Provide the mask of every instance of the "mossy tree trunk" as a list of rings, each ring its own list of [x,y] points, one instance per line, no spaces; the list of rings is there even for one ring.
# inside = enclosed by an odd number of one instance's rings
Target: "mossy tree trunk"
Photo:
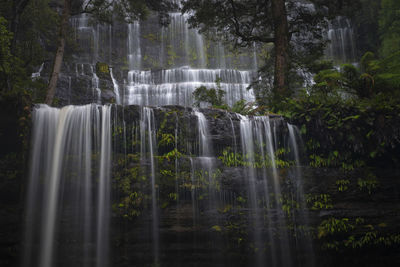
[[[274,82],[274,96],[275,100],[279,101],[280,100],[289,94],[288,81],[289,59],[288,55],[289,47],[289,34],[288,27],[287,14],[285,4],[285,0],[272,0],[271,4],[273,16],[274,30],[275,42],[274,40],[275,48],[275,59]]]
[[[67,32],[68,22],[70,15],[70,0],[64,0],[64,4],[62,13],[58,39],[58,44],[51,76],[48,87],[47,92],[46,100],[46,104],[52,105],[56,91],[56,87],[57,85],[58,79],[61,69],[64,55],[65,47]]]

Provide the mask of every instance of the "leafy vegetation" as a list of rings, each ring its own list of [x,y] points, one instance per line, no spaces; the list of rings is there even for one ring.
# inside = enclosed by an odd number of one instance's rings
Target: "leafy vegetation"
[[[379,20],[379,27],[381,35],[382,44],[380,50],[382,57],[388,57],[394,53],[399,51],[400,45],[400,20],[399,15],[400,9],[400,5],[399,1],[393,0],[381,0],[381,6]]]
[[[332,209],[333,207],[331,196],[327,194],[323,194],[315,195],[310,194],[306,195],[306,201],[309,205],[312,211],[313,210]]]
[[[345,218],[338,218],[332,217],[325,220],[318,226],[318,238],[323,240],[323,248],[329,250],[358,249],[366,248],[368,247],[391,246],[400,244],[400,235],[383,235],[379,233],[379,228],[384,228],[385,224],[384,223],[376,225],[367,224],[364,218],[357,218],[353,219]]]
[[[273,161],[267,154],[263,156],[257,153],[253,155],[247,155],[249,154],[244,155],[240,153],[231,152],[231,148],[228,147],[223,150],[222,155],[218,157],[222,162],[225,166],[229,167],[238,166],[243,166],[255,168],[270,168],[274,166],[278,168],[285,168],[294,165],[294,162],[285,159],[285,155],[287,155],[287,151],[283,150],[276,150]],[[254,158],[254,161],[250,161],[249,158]]]
[[[398,137],[400,122],[398,115],[400,110],[399,82],[400,72],[397,66],[400,62],[400,54],[396,53],[390,57],[377,61],[372,53],[367,53],[362,59],[359,68],[349,65],[344,65],[338,70],[330,68],[320,71],[315,78],[315,84],[312,88],[301,91],[296,98],[288,99],[278,108],[289,119],[301,127],[309,156],[310,164],[315,167],[341,167],[346,170],[350,170],[367,165],[392,164],[399,161],[397,150],[399,149]]]
[[[202,86],[196,89],[193,93],[193,95],[195,99],[195,106],[196,106],[200,107],[201,103],[207,103],[211,104],[212,107],[221,108],[227,109],[227,107],[224,103],[223,99],[226,92],[221,89],[221,79],[218,77],[216,81],[217,88],[212,88],[208,89],[204,86]]]

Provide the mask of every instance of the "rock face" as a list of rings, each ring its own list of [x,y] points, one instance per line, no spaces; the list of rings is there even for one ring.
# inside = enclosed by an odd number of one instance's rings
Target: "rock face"
[[[177,106],[146,108],[138,106],[113,106],[110,115],[112,119],[110,123],[112,155],[110,214],[102,220],[110,220],[109,237],[106,250],[109,266],[151,266],[157,264],[161,266],[281,266],[378,266],[399,264],[398,251],[399,195],[400,185],[397,171],[385,170],[343,172],[337,169],[312,168],[296,165],[294,140],[301,156],[301,144],[297,134],[291,135],[291,128],[280,117],[260,118],[245,117],[221,110],[188,108]],[[99,261],[96,227],[98,220],[96,215],[92,230],[81,230],[82,207],[77,207],[76,193],[84,191],[76,172],[76,166],[70,164],[72,160],[83,161],[70,151],[61,164],[69,167],[62,174],[61,198],[57,214],[53,261],[56,266],[69,266],[86,262],[94,263]],[[11,181],[1,189],[9,188],[2,206],[2,230],[1,250],[6,266],[17,266],[18,255],[25,255],[26,240],[20,237],[26,228],[20,224],[20,203],[9,195],[21,194],[16,182]],[[96,195],[100,183],[97,177],[100,148],[95,145],[90,156],[93,162],[91,186],[85,190],[93,190],[91,209],[95,215],[99,208]],[[274,160],[268,159],[269,135],[268,124],[271,130]],[[35,255],[40,255],[39,239],[31,244]],[[90,243],[82,243],[82,239],[88,233],[93,236]],[[103,113],[103,106],[92,106],[89,110]],[[213,154],[206,154],[203,144],[208,144]],[[40,188],[46,184],[40,184],[38,194],[45,197],[47,193]],[[94,140],[99,136],[95,126],[92,135]],[[17,251],[16,246],[21,239],[24,245]],[[87,248],[87,256],[82,256],[82,248]],[[150,151],[150,136],[154,137]],[[202,127],[202,113],[206,122]],[[39,206],[35,206],[34,211],[42,210]],[[33,225],[43,219],[42,215]],[[35,266],[34,259],[29,266]],[[253,145],[253,155],[249,149]]]

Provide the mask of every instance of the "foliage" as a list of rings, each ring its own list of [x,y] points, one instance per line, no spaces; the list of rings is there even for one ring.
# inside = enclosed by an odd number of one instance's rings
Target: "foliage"
[[[357,45],[358,55],[362,55],[368,51],[373,51],[371,52],[377,53],[379,48],[380,43],[379,32],[379,25],[378,20],[380,9],[381,1],[373,0],[360,0],[361,5],[351,14],[348,14],[348,17],[351,18],[353,24],[355,28],[355,40],[357,41]]]
[[[330,195],[326,194],[321,194],[317,195],[307,194],[306,196],[306,200],[307,204],[309,204],[311,208],[311,210],[332,209],[333,207],[332,201]]]
[[[3,77],[7,77],[10,73],[11,71],[11,67],[13,59],[10,48],[12,39],[13,38],[13,34],[8,31],[7,28],[7,22],[4,17],[0,17],[0,61],[1,73]],[[3,78],[2,81],[3,81],[7,80]],[[6,86],[3,83],[2,87]]]
[[[322,221],[318,228],[318,238],[320,238],[332,235],[344,233],[348,232],[354,229],[355,227],[348,218],[343,218],[339,219],[335,218],[329,218],[329,219]]]
[[[396,72],[395,68],[388,69],[387,65],[398,65],[400,61],[398,57],[394,53],[391,57],[381,61],[376,60],[374,53],[368,52],[361,58],[360,65],[360,69],[350,64],[345,64],[341,66],[339,70],[334,68],[323,69],[314,76],[315,85],[309,91],[310,94],[319,94],[323,95],[334,94],[343,95],[344,94],[348,97],[358,97],[362,98],[366,97],[370,97],[379,92],[392,91],[399,87],[395,77],[399,78],[400,72]]]
[[[231,148],[225,148],[222,153],[223,154],[217,158],[222,161],[223,164],[228,167],[239,166],[243,166],[255,168],[269,168],[275,165],[275,167],[280,168],[285,168],[290,166],[294,164],[294,163],[285,159],[285,155],[289,152],[283,149],[275,151],[274,160],[273,160],[267,155],[263,156],[257,153],[253,155],[248,154],[244,155],[240,153],[231,152]],[[249,158],[254,158],[254,161],[250,161]]]
[[[353,219],[345,218],[338,218],[332,217],[323,221],[318,227],[318,239],[323,240],[322,247],[328,250],[359,249],[370,247],[388,247],[400,244],[400,234],[386,235],[382,234],[379,228],[385,227],[384,223],[377,225],[368,224],[364,218],[357,218]]]
[[[208,89],[204,86],[198,87],[193,93],[193,95],[195,99],[195,101],[194,105],[199,107],[202,103],[208,103],[212,105],[210,106],[217,107],[223,107],[224,103],[223,98],[226,93],[226,92],[221,89],[221,79],[218,77],[216,80],[217,89],[213,88]]]
[[[400,2],[396,0],[381,0],[381,6],[379,20],[379,31],[380,29],[382,43],[380,51],[383,57],[387,57],[396,52],[400,52]]]
[[[142,214],[141,213],[145,205],[145,201],[148,197],[149,193],[147,193],[148,189],[141,183],[147,179],[140,174],[141,171],[140,168],[136,166],[131,168],[126,168],[127,162],[136,162],[140,159],[134,154],[129,154],[124,158],[120,158],[118,161],[118,167],[114,174],[116,183],[115,184],[116,188],[119,193],[119,197],[117,201],[113,205],[113,209],[116,214],[121,217],[125,219],[131,220]]]
[[[291,218],[295,211],[299,210],[300,208],[300,203],[293,199],[293,197],[289,197],[288,195],[282,195],[278,200],[281,205],[282,210],[283,210],[288,218]]]
[[[362,191],[366,191],[370,195],[375,191],[379,184],[375,177],[369,177],[365,179],[358,178],[357,184],[360,190]]]
[[[352,170],[366,165],[389,164],[398,162],[399,138],[400,121],[398,117],[400,110],[400,96],[397,85],[396,77],[400,77],[400,54],[394,54],[388,58],[377,61],[372,53],[366,53],[362,59],[359,68],[349,65],[342,66],[340,70],[330,69],[320,71],[315,77],[316,84],[311,88],[300,92],[296,98],[286,100],[279,108],[284,116],[296,124],[301,126],[311,166],[316,167],[341,167],[345,170]]]
[[[348,190],[348,187],[350,183],[350,181],[346,179],[340,179],[342,180],[337,180],[336,182],[337,188],[339,192],[343,192]]]
[[[243,100],[240,100],[235,103],[234,104],[231,109],[232,112],[238,113],[244,115],[248,114],[251,108],[246,101],[247,100],[241,99]]]
[[[131,23],[136,20],[144,20],[149,14],[151,10],[159,12],[159,19],[161,24],[169,24],[169,19],[168,12],[177,8],[177,6],[171,1],[161,0],[87,0],[83,6],[80,1],[70,0],[72,5],[72,14],[86,13],[91,15],[95,20],[100,22],[111,23],[113,17],[123,21],[126,21]]]

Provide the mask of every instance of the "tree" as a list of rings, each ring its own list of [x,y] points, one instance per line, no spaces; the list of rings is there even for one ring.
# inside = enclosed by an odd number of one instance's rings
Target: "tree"
[[[12,11],[12,16],[10,26],[10,31],[14,33],[15,36],[19,35],[18,34],[20,18],[25,9],[31,0],[15,0],[14,2],[13,0]],[[13,38],[11,49],[12,51],[16,49],[15,48],[17,38]]]
[[[51,105],[55,95],[58,78],[62,65],[67,35],[68,22],[71,15],[76,15],[85,13],[90,15],[99,22],[111,23],[113,16],[120,18],[128,22],[145,18],[150,10],[158,11],[159,13],[160,23],[164,24],[168,22],[168,11],[176,6],[168,0],[86,0],[82,5],[82,1],[78,0],[63,0],[62,12],[60,15],[60,21],[56,52],[52,71],[47,91],[46,104]]]
[[[19,31],[19,27],[20,19],[23,13],[27,7],[31,2],[31,0],[15,0],[11,1],[7,0],[1,0],[0,3],[2,6],[1,14],[9,21],[9,31],[13,33],[14,37],[11,42],[11,51],[14,51],[16,46],[16,42]]]
[[[381,0],[381,7],[379,19],[379,25],[381,36],[381,57],[387,57],[396,52],[400,50],[400,1],[396,0]]]
[[[32,88],[36,88],[34,97],[42,98],[45,87],[44,80],[38,79],[32,82],[31,73],[37,71],[37,66],[46,61],[50,54],[42,47],[47,47],[54,45],[55,35],[56,14],[49,6],[49,0],[37,0],[33,1],[13,0],[0,0],[0,11],[2,34],[1,47],[2,49],[0,73],[1,78],[0,85],[1,94],[12,94],[16,95],[19,92],[30,94]]]
[[[11,42],[13,38],[13,34],[8,31],[7,26],[7,22],[4,18],[0,16],[0,78],[1,76],[0,83],[1,81],[0,86],[2,88],[10,88],[9,73],[10,75],[11,70],[11,66],[13,59],[10,49]]]
[[[64,55],[65,46],[67,35],[67,31],[68,23],[70,15],[71,1],[73,0],[64,0],[64,3],[62,11],[60,27],[59,28],[59,35],[57,41],[58,42],[52,71],[47,91],[46,100],[46,104],[51,105],[54,98],[59,75],[61,70],[62,63]]]
[[[190,15],[189,22],[193,27],[198,27],[203,32],[212,32],[228,41],[233,41],[236,46],[249,47],[255,43],[274,43],[274,75],[273,98],[276,103],[290,95],[289,80],[289,71],[292,65],[295,54],[303,58],[310,56],[314,59],[322,55],[324,46],[323,31],[326,25],[326,19],[332,17],[359,1],[341,0],[317,0],[306,2],[291,0],[184,0],[182,12],[186,12]]]

